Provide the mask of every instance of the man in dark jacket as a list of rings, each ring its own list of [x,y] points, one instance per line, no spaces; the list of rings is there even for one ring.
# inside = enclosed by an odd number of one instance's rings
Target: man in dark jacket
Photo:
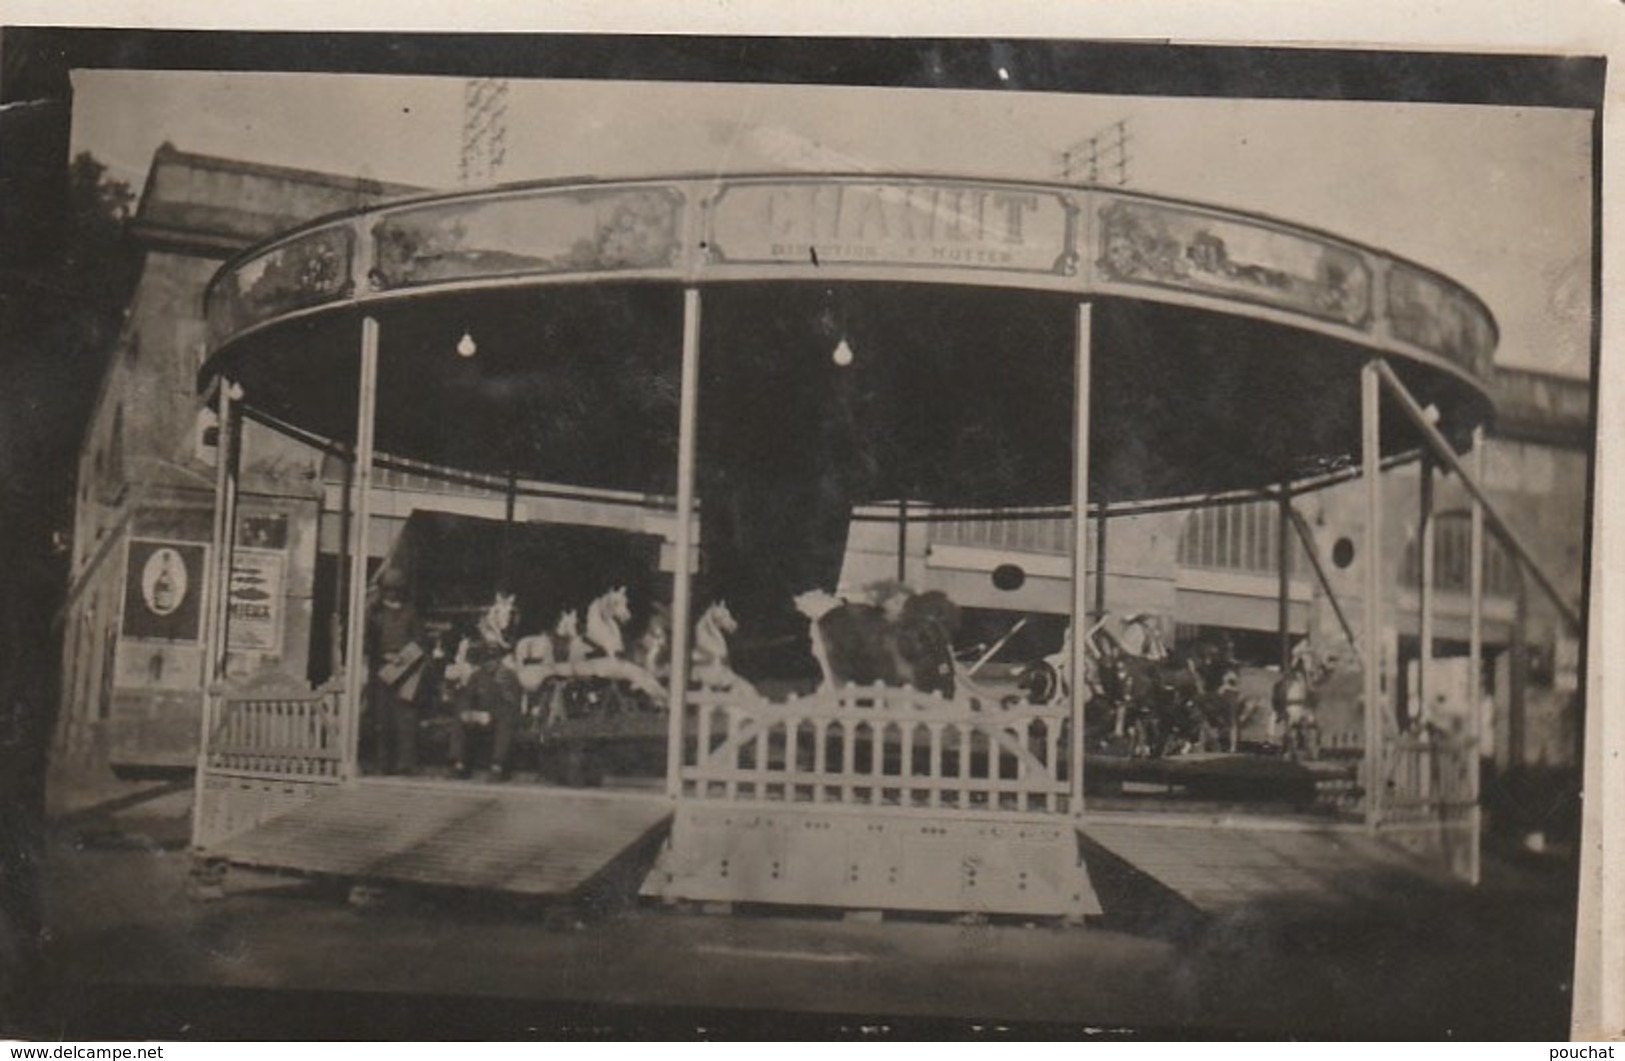
[[[418,699],[424,667],[423,631],[416,609],[406,596],[407,579],[399,569],[387,568],[379,578],[380,596],[368,612],[367,644],[372,678],[369,688],[373,730],[378,742],[375,758],[380,770],[403,774],[414,773],[417,765]]]

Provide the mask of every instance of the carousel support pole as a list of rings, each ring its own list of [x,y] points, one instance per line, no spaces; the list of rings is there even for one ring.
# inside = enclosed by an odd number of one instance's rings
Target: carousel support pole
[[[907,497],[899,498],[898,507],[897,582],[907,584],[907,558],[909,523],[909,510]]]
[[[379,322],[369,315],[362,320],[355,456],[355,500],[352,506],[352,530],[345,645],[343,713],[346,718],[343,771],[345,778],[353,778],[359,774],[359,743],[363,697],[366,691],[365,640],[368,541],[372,475],[379,341]]]
[[[674,799],[680,797],[684,722],[690,667],[690,645],[692,601],[692,567],[698,389],[699,381],[700,291],[694,287],[685,288],[680,394],[674,580],[666,779],[668,796]]]
[[[1277,556],[1278,578],[1278,623],[1280,662],[1283,676],[1288,672],[1291,662],[1290,566],[1292,533],[1292,497],[1289,480],[1282,480],[1278,497]]]
[[[511,467],[507,474],[505,484],[505,501],[500,576],[503,590],[513,591],[512,578],[513,528],[516,520],[517,498],[517,472]]]
[[[1430,700],[1435,694],[1432,678],[1435,630],[1434,614],[1435,550],[1436,523],[1434,515],[1435,481],[1434,461],[1424,452],[1419,471],[1419,629],[1419,653],[1417,673],[1416,702],[1411,713],[1412,725],[1424,728],[1433,720]]]
[[[227,594],[225,559],[227,518],[227,501],[230,475],[229,458],[230,442],[231,384],[225,377],[218,377],[215,386],[216,424],[216,470],[209,578],[210,592],[204,620],[202,676],[206,691],[218,677],[218,662],[222,649],[220,620]]]
[[[1095,525],[1096,548],[1094,558],[1095,573],[1094,590],[1094,618],[1097,622],[1106,615],[1106,576],[1107,532],[1108,528],[1106,506],[1103,501],[1097,511]]]
[[[1072,582],[1070,675],[1071,705],[1069,763],[1070,808],[1074,817],[1081,816],[1084,808],[1084,702],[1086,698],[1085,633],[1089,626],[1087,573],[1090,409],[1091,386],[1092,303],[1082,301],[1078,308],[1076,340],[1074,432]],[[1097,600],[1104,591],[1104,556],[1096,556]],[[1103,498],[1100,510],[1101,528],[1104,524],[1105,504]]]
[[[1363,671],[1365,750],[1363,765],[1364,808],[1367,827],[1375,828],[1380,820],[1383,748],[1382,705],[1382,617],[1380,604],[1382,593],[1381,537],[1383,528],[1380,468],[1380,391],[1377,360],[1372,360],[1361,369],[1362,476],[1365,482],[1365,556],[1363,598],[1365,655]]]
[[[1467,729],[1469,753],[1467,781],[1471,807],[1472,834],[1470,843],[1469,882],[1477,886],[1482,876],[1480,841],[1482,826],[1480,779],[1482,757],[1483,725],[1481,706],[1483,695],[1482,668],[1483,645],[1484,521],[1482,507],[1475,497],[1471,505],[1469,586],[1470,590],[1468,709]],[[1472,434],[1472,464],[1474,479],[1483,483],[1485,470],[1485,440],[1483,426],[1476,426]]]
[[[217,678],[222,680],[226,677],[230,648],[230,622],[229,593],[231,576],[234,565],[242,433],[242,418],[230,416],[228,411],[228,417],[221,423],[222,439],[219,457],[225,462],[222,540],[222,549],[219,557],[220,571],[217,581],[218,592],[214,601],[217,650],[212,667]],[[239,402],[244,395],[240,384],[227,381],[226,385],[230,403]]]
[[[338,452],[342,461],[343,474],[338,525],[338,553],[336,564],[334,593],[327,619],[328,680],[343,674],[343,628],[348,591],[349,543],[352,537],[354,478],[353,452],[341,445]]]
[[[210,556],[209,588],[202,640],[203,654],[200,677],[202,687],[197,758],[194,779],[195,790],[192,803],[191,832],[193,844],[199,843],[202,820],[202,791],[208,759],[208,748],[218,714],[215,687],[218,674],[217,661],[223,653],[223,632],[220,620],[226,596],[228,571],[224,563],[226,531],[226,499],[229,487],[228,453],[230,446],[231,385],[225,377],[216,377],[216,469]]]

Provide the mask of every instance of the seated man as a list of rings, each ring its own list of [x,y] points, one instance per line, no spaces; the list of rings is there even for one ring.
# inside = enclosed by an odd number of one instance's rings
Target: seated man
[[[460,777],[469,777],[469,726],[489,723],[492,731],[492,744],[489,776],[492,781],[506,780],[513,740],[521,717],[523,691],[507,634],[515,615],[512,595],[499,593],[496,601],[482,618],[477,636],[465,642],[455,668],[465,676],[454,698],[455,724],[451,729],[450,750],[454,772]]]

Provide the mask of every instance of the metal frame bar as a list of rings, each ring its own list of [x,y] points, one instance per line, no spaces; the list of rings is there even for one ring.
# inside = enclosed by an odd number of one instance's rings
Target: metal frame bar
[[[380,326],[375,317],[362,318],[354,480],[355,500],[352,506],[352,549],[344,660],[344,758],[342,772],[347,779],[358,776],[362,700],[367,684],[364,649],[368,546]]]
[[[1286,509],[1290,522],[1301,542],[1326,600],[1331,606],[1356,660],[1363,665],[1364,656],[1359,639],[1345,613],[1317,552],[1313,534],[1302,514],[1290,503]]]
[[[1085,644],[1089,598],[1086,582],[1089,531],[1088,520],[1089,457],[1092,337],[1092,304],[1084,300],[1078,305],[1074,388],[1073,549],[1070,680],[1071,684],[1070,781],[1071,811],[1074,817],[1081,816],[1084,802],[1084,712],[1083,707],[1086,687]],[[1104,564],[1097,558],[1096,587],[1104,587]]]
[[[684,719],[690,667],[689,651],[692,605],[693,518],[695,503],[695,473],[699,379],[701,298],[698,287],[685,287],[679,417],[677,507],[676,515],[672,631],[666,784],[668,796],[674,799],[680,796]]]
[[[1374,371],[1403,413],[1412,421],[1427,444],[1450,471],[1459,477],[1497,534],[1532,575],[1565,620],[1576,630],[1581,628],[1579,610],[1562,595],[1555,583],[1537,563],[1532,552],[1499,512],[1484,490],[1479,480],[1470,473],[1443,435],[1429,419],[1419,404],[1392,369],[1381,358],[1373,359]]]

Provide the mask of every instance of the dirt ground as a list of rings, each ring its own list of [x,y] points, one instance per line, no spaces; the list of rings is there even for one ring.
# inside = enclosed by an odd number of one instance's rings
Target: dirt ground
[[[402,888],[355,896],[344,882],[232,870],[223,899],[203,902],[188,894],[188,790],[149,783],[116,796],[108,785],[77,800],[57,798],[42,886],[44,931],[26,987],[9,1002],[5,1023],[12,1034],[58,1037],[434,1039],[438,1038],[948,1035],[1289,1037],[1560,1039],[1567,1035],[1573,927],[1572,876],[1550,860],[1491,858],[1480,889],[1393,895],[1378,902],[1261,901],[1201,919],[1133,900],[1135,883],[1118,881],[1109,917],[1088,927],[932,918],[847,919],[819,911],[737,909],[728,917],[650,905],[624,887],[606,887],[569,906]]]

